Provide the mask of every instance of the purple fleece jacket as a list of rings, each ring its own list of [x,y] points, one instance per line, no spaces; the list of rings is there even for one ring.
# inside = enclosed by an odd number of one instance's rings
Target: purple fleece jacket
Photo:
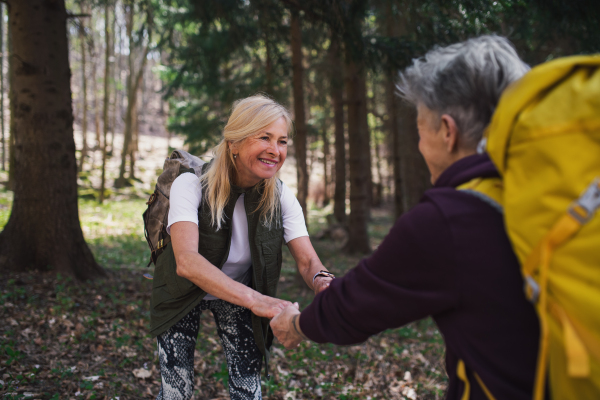
[[[318,343],[330,342],[341,345],[356,344],[379,332],[430,316],[435,320],[446,343],[446,369],[450,380],[446,399],[460,399],[465,387],[456,374],[458,359],[464,360],[471,385],[471,399],[487,399],[473,375],[475,371],[496,399],[531,399],[538,348],[539,327],[534,308],[525,298],[520,268],[505,231],[502,216],[497,210],[473,195],[455,190],[457,186],[474,178],[499,176],[488,155],[472,155],[456,162],[443,172],[433,188],[427,191],[418,205],[398,219],[387,236],[374,253],[342,277],[334,280],[329,288],[319,294],[301,314],[300,327],[307,337]]]

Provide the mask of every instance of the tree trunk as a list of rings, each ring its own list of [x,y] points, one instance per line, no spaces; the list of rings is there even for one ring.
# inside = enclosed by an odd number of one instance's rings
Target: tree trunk
[[[100,103],[98,93],[98,87],[97,74],[99,58],[95,48],[94,31],[93,29],[90,33],[91,39],[89,43],[90,47],[90,54],[92,58],[92,84],[93,98],[94,120],[95,146],[93,147],[91,167],[93,170],[95,167],[95,150],[99,149],[101,145],[100,120]]]
[[[377,174],[377,182],[373,182],[372,205],[375,207],[380,207],[382,203],[383,199],[383,179],[381,163],[381,157],[379,144],[374,135],[373,136],[372,141],[374,150],[375,162],[375,167]]]
[[[13,94],[16,93],[12,90],[13,84],[11,81],[12,71],[16,62],[12,56],[13,52],[12,39],[12,33],[13,29],[11,26],[11,20],[8,19],[7,28],[7,44],[9,57],[8,58],[8,72],[9,94],[9,114],[10,112],[9,127],[8,162],[9,166],[7,188],[9,190],[14,190],[15,173],[14,175],[15,167],[15,148],[14,150],[16,132],[15,131],[15,116],[16,112],[15,107],[15,100]],[[11,13],[7,12],[9,18]]]
[[[142,52],[141,64],[136,73],[135,64],[133,33],[134,3],[130,2],[125,7],[126,25],[129,47],[128,64],[129,62],[129,73],[126,82],[128,101],[125,118],[125,126],[122,152],[121,157],[121,163],[119,171],[119,176],[115,182],[114,187],[119,188],[123,187],[128,184],[125,177],[127,158],[131,151],[134,119],[133,113],[136,108],[138,90],[144,70],[148,53],[150,49],[151,26],[148,27],[148,44]]]
[[[361,133],[366,136],[362,138],[366,140],[366,149],[369,149],[365,153],[366,162],[365,166],[367,175],[366,185],[367,183],[367,222],[370,218],[370,209],[373,204],[373,184],[372,161],[372,153],[370,129],[368,123],[368,119],[369,111],[368,113],[367,80],[367,73],[363,64],[361,67],[363,72],[359,74],[360,78],[359,84],[361,88],[359,92],[361,97],[359,108],[360,113]]]
[[[395,85],[396,70],[393,66],[389,65],[386,72],[386,94],[387,124],[388,137],[391,138],[393,174],[394,186],[394,203],[395,219],[399,218],[404,211],[403,188],[404,187],[401,170],[401,142],[398,117],[399,103],[395,93]],[[406,34],[406,18],[402,18],[400,22],[395,20],[391,2],[387,3],[386,30],[386,34],[390,37],[398,36],[399,30]],[[406,127],[410,130],[410,125]]]
[[[323,129],[323,172],[324,180],[323,182],[324,186],[323,203],[323,207],[327,206],[330,201],[329,186],[330,181],[328,168],[330,153],[330,147],[327,129],[325,123],[322,129]]]
[[[394,70],[390,69],[386,75],[386,98],[387,120],[387,128],[388,134],[391,139],[394,188],[394,203],[395,219],[399,218],[404,211],[402,191],[403,186],[401,173],[400,140],[400,133],[398,125],[398,117],[397,113],[398,109],[395,89]]]
[[[116,15],[116,11],[117,3],[115,3],[115,17],[112,24],[112,45],[111,49],[113,60],[113,91],[112,112],[112,116],[110,125],[111,129],[111,135],[110,144],[107,151],[109,158],[114,154],[114,140],[116,131],[117,117],[118,84],[118,77],[120,73],[120,63],[117,62],[116,51],[116,37],[117,27],[116,22],[117,20]]]
[[[130,144],[129,155],[130,162],[129,165],[130,166],[129,173],[129,179],[132,180],[136,179],[135,176],[135,167],[136,151],[138,150],[139,130],[139,116],[137,102],[133,104],[132,115],[132,139]]]
[[[304,102],[303,83],[302,49],[301,36],[301,24],[299,14],[297,10],[291,9],[291,44],[292,58],[293,88],[295,126],[296,131],[294,139],[294,145],[297,167],[297,198],[302,208],[305,219],[308,224],[307,211],[308,179],[307,160],[307,132]]]
[[[403,101],[399,101],[399,119],[400,141],[399,145],[400,151],[400,162],[402,201],[403,210],[407,211],[418,203],[423,194],[430,186],[430,174],[423,158],[419,151],[418,146],[419,138],[416,123],[416,111],[415,107]]]
[[[366,116],[363,110],[366,102],[366,87],[364,65],[359,65],[360,61],[356,59],[349,49],[347,43],[346,58],[346,89],[348,109],[348,125],[350,188],[350,212],[348,228],[349,237],[345,250],[350,253],[367,253],[371,251],[367,228],[367,223],[369,216],[369,183],[370,175],[368,170],[369,166],[369,137],[368,126],[364,120]]]
[[[334,116],[335,148],[335,181],[334,204],[334,216],[337,221],[342,224],[346,222],[346,215],[345,211],[346,203],[346,153],[345,149],[346,143],[344,133],[344,116],[343,93],[343,81],[341,72],[343,69],[340,54],[340,45],[334,33],[329,50],[330,56],[330,67],[331,75],[330,79],[331,89],[330,93]]]
[[[81,71],[82,77],[82,122],[81,126],[82,132],[82,148],[80,156],[79,171],[83,171],[83,165],[87,156],[88,147],[87,140],[87,88],[86,65],[85,26],[85,21],[83,17],[80,21],[79,30],[80,45],[82,61]],[[80,10],[81,14],[85,14],[85,10],[82,4]]]
[[[2,170],[5,171],[6,169],[6,145],[5,140],[4,117],[4,50],[4,4],[0,4],[0,124],[2,147]]]
[[[99,203],[102,204],[105,198],[106,178],[107,148],[107,143],[109,123],[109,116],[110,76],[110,56],[111,50],[109,22],[110,13],[110,8],[107,1],[104,8],[105,12],[105,19],[104,23],[105,33],[105,60],[104,83],[103,117],[103,129],[102,152],[101,183],[99,195]]]
[[[12,49],[19,57],[12,57],[14,65],[10,72],[11,98],[14,102],[15,150],[15,175],[14,200],[9,221],[0,235],[0,268],[18,270],[40,270],[51,269],[83,280],[105,275],[104,271],[95,261],[84,239],[79,222],[77,196],[77,168],[74,137],[66,22],[67,16],[64,1],[49,2],[42,0],[10,0],[9,5],[9,20],[12,27]]]

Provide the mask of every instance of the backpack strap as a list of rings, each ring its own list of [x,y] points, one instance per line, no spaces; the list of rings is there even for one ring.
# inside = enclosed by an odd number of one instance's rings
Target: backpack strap
[[[495,177],[497,178],[476,178],[463,184],[458,186],[456,189],[474,196],[487,203],[499,212],[503,214],[503,202],[502,198],[503,188],[502,179]]]
[[[457,375],[460,380],[464,382],[464,389],[462,397],[461,395],[461,400],[470,400],[470,383],[467,376],[465,362],[461,359],[460,359],[457,366]],[[479,385],[489,400],[496,400],[492,394],[479,376],[475,371],[474,375]]]

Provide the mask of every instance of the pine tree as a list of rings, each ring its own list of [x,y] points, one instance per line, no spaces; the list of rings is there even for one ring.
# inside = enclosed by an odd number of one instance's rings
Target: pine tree
[[[16,270],[49,269],[74,276],[82,280],[104,275],[102,268],[96,263],[83,237],[78,215],[75,146],[73,135],[69,61],[66,25],[67,15],[63,1],[55,1],[52,7],[46,7],[43,0],[9,0],[9,20],[11,27],[11,50],[19,56],[10,69],[11,95],[11,104],[15,136],[14,187],[14,201],[9,221],[0,235],[0,268]]]

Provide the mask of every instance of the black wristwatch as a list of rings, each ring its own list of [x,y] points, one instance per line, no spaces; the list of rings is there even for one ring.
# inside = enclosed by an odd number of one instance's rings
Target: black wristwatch
[[[313,285],[314,287],[314,282],[317,276],[321,276],[328,277],[334,279],[335,279],[335,275],[332,273],[326,270],[322,270],[315,274],[312,280]]]

